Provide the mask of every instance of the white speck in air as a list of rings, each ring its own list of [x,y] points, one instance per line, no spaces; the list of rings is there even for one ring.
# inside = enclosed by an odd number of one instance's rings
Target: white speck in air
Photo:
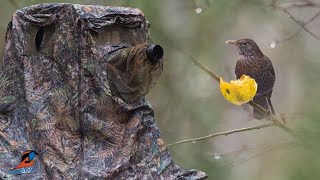
[[[277,43],[275,42],[277,41],[272,41],[270,44],[271,49],[272,48],[275,48]]]
[[[202,8],[196,8],[195,10],[197,14],[200,14],[202,12]]]
[[[221,155],[217,153],[214,153],[214,159],[218,160],[219,159],[221,158]]]

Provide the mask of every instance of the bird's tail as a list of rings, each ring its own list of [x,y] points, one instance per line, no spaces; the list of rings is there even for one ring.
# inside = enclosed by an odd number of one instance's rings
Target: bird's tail
[[[271,110],[271,113],[274,114],[275,114],[275,112],[271,102],[270,98],[268,98],[265,96],[255,96],[253,100],[253,101],[261,106],[265,109],[267,110]],[[254,108],[253,115],[254,113],[254,118],[259,119],[261,119],[265,117],[265,114],[264,114],[259,111],[255,109]]]

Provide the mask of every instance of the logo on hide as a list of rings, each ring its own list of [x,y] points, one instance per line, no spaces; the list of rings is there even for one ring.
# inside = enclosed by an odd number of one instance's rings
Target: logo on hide
[[[21,156],[21,160],[19,164],[8,172],[6,176],[3,178],[7,178],[12,176],[13,175],[17,175],[33,173],[35,172],[35,167],[33,166],[35,162],[35,156],[39,154],[36,151],[32,150],[28,150],[24,152],[23,152]]]

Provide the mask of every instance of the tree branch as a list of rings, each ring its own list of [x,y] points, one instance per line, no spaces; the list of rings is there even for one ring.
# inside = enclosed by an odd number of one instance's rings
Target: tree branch
[[[279,5],[276,3],[278,2],[277,0],[273,0],[272,3],[272,5],[275,9],[279,9],[280,10],[289,16],[290,19],[292,20],[304,30],[309,34],[318,40],[320,40],[320,37],[315,34],[307,28],[306,29],[306,24],[308,23],[303,23],[296,19],[288,10],[288,9],[293,8],[309,7],[313,7],[320,8],[320,4],[319,4],[312,2],[308,1],[300,2],[287,3]],[[316,15],[315,18],[317,17]]]
[[[168,147],[173,145],[185,143],[202,140],[219,136],[224,135],[232,134],[234,133],[252,130],[257,129],[259,129],[272,126],[276,126],[282,129],[290,134],[295,137],[297,137],[297,136],[294,131],[289,128],[280,122],[283,121],[276,116],[272,114],[261,106],[257,104],[251,100],[251,101],[247,103],[262,113],[266,115],[269,119],[273,121],[272,123],[263,125],[233,130],[219,133],[213,134],[207,136],[196,138],[184,140],[172,143],[166,146]],[[212,71],[203,65],[192,56],[190,54],[190,58],[191,58],[193,63],[204,71],[218,82],[220,82],[220,77]]]
[[[284,3],[280,5],[277,6],[285,9],[298,8],[309,7],[313,7],[317,8],[320,7],[320,4],[314,2],[309,1],[305,1],[301,2],[298,2]]]
[[[268,115],[268,119],[269,117],[276,125],[284,130],[289,133],[294,134],[293,131],[281,123],[282,120],[276,116],[272,114],[267,110],[265,109],[261,106],[257,104],[251,100],[251,101],[247,103],[257,110],[266,115]],[[192,58],[192,62],[197,66],[201,68],[203,70],[209,75],[214,78],[217,82],[220,82],[220,77],[212,71],[211,70],[207,68],[194,58],[191,55],[190,57]]]
[[[231,130],[208,135],[206,136],[196,138],[188,139],[180,141],[175,142],[167,145],[167,147],[169,147],[174,145],[186,143],[190,142],[194,142],[211,138],[219,136],[225,136],[236,133],[243,132],[247,131],[260,129],[272,126],[277,126],[273,121],[272,123],[261,125],[255,126],[244,128]]]
[[[179,144],[193,142],[207,139],[219,136],[233,134],[235,133],[248,131],[258,129],[264,128],[272,126],[276,126],[280,128],[291,135],[296,138],[301,142],[304,142],[302,138],[296,134],[293,130],[289,128],[282,123],[280,122],[284,121],[284,120],[272,114],[261,106],[257,104],[251,100],[251,101],[247,103],[260,112],[266,115],[268,119],[269,119],[273,122],[272,123],[256,126],[238,129],[212,134],[206,136],[178,141],[167,145],[167,148],[168,147]],[[291,3],[283,4],[282,6],[278,6],[277,4],[277,0],[272,0],[272,6],[283,11],[284,12],[296,23],[304,30],[317,39],[320,40],[320,38],[305,27],[305,25],[306,25],[311,22],[319,16],[320,16],[320,11],[313,16],[310,20],[305,23],[302,23],[299,21],[293,16],[291,14],[286,8],[301,7],[308,7],[312,6],[316,7],[320,7],[320,4],[313,3],[308,1],[304,2]],[[220,82],[220,77],[212,71],[195,59],[193,56],[189,55],[194,65],[195,65],[201,69],[209,75],[218,82]],[[294,33],[295,34],[300,32],[301,31]]]
[[[271,112],[265,109],[261,106],[258,104],[257,104],[251,100],[248,104],[250,105],[257,110],[266,115],[268,115],[268,118],[273,121],[273,123],[277,126],[290,134],[295,137],[297,137],[296,133],[291,129],[286,126],[282,123],[280,122],[283,121],[283,120],[274,115],[270,113]]]
[[[320,40],[320,37],[319,37],[308,29],[309,28],[306,28],[304,23],[302,23],[295,18],[287,9],[281,8],[282,11],[288,15],[290,19],[291,19],[297,24],[304,30],[312,36],[317,39]]]
[[[304,29],[300,27],[299,29],[290,35],[285,38],[281,39],[282,40],[278,40],[275,42],[280,43],[290,40],[295,37],[302,31],[304,30]],[[305,26],[312,22],[313,21],[320,16],[320,12],[319,10],[316,14],[307,21],[304,23],[303,22],[303,26]]]
[[[191,61],[192,59],[193,64],[197,66],[204,71],[218,82],[220,82],[220,77],[217,75],[212,71],[203,65],[192,56],[190,54]]]

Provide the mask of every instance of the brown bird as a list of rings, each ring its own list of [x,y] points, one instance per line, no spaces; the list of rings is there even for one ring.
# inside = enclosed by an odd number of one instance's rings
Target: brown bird
[[[261,106],[267,110],[268,110],[275,114],[273,106],[271,102],[271,98],[273,87],[275,83],[275,74],[272,63],[268,57],[263,54],[257,45],[253,40],[249,39],[241,39],[237,40],[229,40],[225,42],[231,44],[238,46],[239,55],[240,55],[239,59],[236,64],[235,71],[236,76],[238,79],[244,74],[249,76],[255,79],[255,80],[258,85],[257,92],[253,100],[253,101]],[[265,115],[259,112],[258,110],[254,109],[254,117],[257,119],[262,119]]]

